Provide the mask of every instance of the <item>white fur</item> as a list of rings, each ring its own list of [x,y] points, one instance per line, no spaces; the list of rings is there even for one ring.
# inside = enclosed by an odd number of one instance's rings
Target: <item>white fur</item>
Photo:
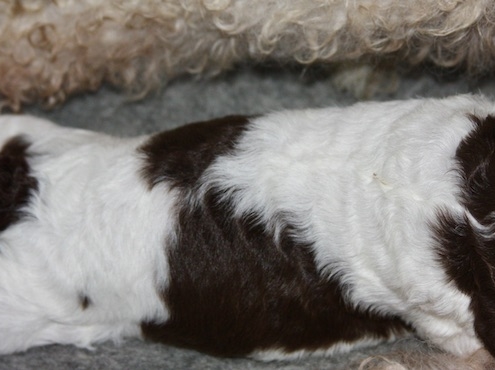
[[[328,65],[342,62],[341,71],[335,78],[339,86],[355,88],[359,94],[368,95],[385,79],[384,86],[390,85],[390,67],[380,73],[375,72],[377,62],[416,65],[421,62],[428,62],[445,67],[465,67],[474,72],[490,72],[494,65],[495,7],[492,0],[420,0],[410,1],[376,0],[243,0],[137,0],[63,0],[51,1],[5,0],[0,3],[0,95],[3,103],[19,110],[22,104],[39,101],[52,105],[65,100],[67,96],[84,91],[93,91],[106,82],[143,93],[160,84],[164,77],[171,78],[184,73],[218,73],[238,64],[271,60],[281,64],[296,62],[307,64],[319,62]]]
[[[30,117],[7,117],[1,117],[0,126],[3,137],[19,132],[34,142],[30,150],[40,156],[34,156],[30,163],[39,183],[39,194],[28,207],[31,217],[2,233],[0,237],[0,318],[0,354],[21,350],[34,346],[57,342],[87,346],[93,342],[130,335],[138,335],[140,320],[157,316],[166,319],[167,312],[155,291],[167,281],[167,263],[162,245],[172,223],[170,208],[175,197],[162,185],[150,192],[138,173],[142,161],[130,149],[143,140],[120,140],[79,130],[62,129]],[[88,294],[94,304],[91,310],[80,310],[77,294]]]
[[[270,350],[258,351],[252,353],[250,357],[262,361],[293,360],[295,360],[311,356],[312,357],[327,357],[350,352],[351,350],[355,350],[378,345],[384,342],[384,339],[370,337],[366,337],[357,341],[349,342],[342,342],[334,345],[326,349],[316,350],[301,350],[287,353],[289,352],[280,349],[278,350],[274,349]],[[390,342],[398,338],[392,335],[388,340]]]
[[[460,140],[474,127],[467,114],[486,114],[493,106],[485,100],[463,96],[446,100],[418,100],[380,104],[361,104],[345,109],[311,110],[279,113],[257,119],[253,127],[240,143],[240,151],[218,160],[207,177],[207,182],[224,189],[226,195],[235,192],[236,211],[239,216],[254,211],[262,214],[264,223],[276,230],[281,226],[271,224],[277,214],[289,215],[289,222],[306,231],[304,240],[313,242],[318,263],[324,273],[339,276],[348,287],[348,299],[354,305],[400,316],[411,322],[421,335],[442,348],[460,355],[470,354],[481,346],[472,329],[472,315],[468,308],[470,300],[450,283],[436,259],[429,227],[440,207],[462,214],[455,190],[459,188],[453,157]]]
[[[236,214],[241,215],[254,211],[261,215],[260,221],[276,232],[284,225],[273,221],[283,219],[303,231],[299,238],[313,243],[316,260],[322,274],[338,276],[346,286],[346,299],[353,305],[399,316],[414,326],[420,336],[443,349],[461,356],[469,355],[482,346],[474,334],[468,297],[455,288],[436,259],[430,225],[440,208],[459,215],[466,212],[458,201],[459,182],[453,157],[458,144],[474,127],[467,114],[485,115],[495,111],[492,103],[480,97],[462,96],[441,100],[416,100],[401,102],[359,104],[352,107],[280,112],[257,118],[242,137],[235,152],[218,158],[202,178],[204,191],[213,185],[233,196]],[[26,209],[31,216],[10,227],[0,235],[0,353],[7,353],[49,343],[70,343],[86,347],[98,341],[139,334],[139,322],[144,319],[167,320],[168,312],[157,291],[167,286],[168,274],[165,239],[173,234],[175,217],[174,206],[180,197],[163,182],[150,191],[140,172],[144,160],[136,149],[147,139],[118,139],[86,131],[61,128],[31,117],[1,116],[0,121],[0,145],[13,135],[22,134],[31,142],[29,163],[39,183],[39,192]],[[81,310],[78,294],[88,294],[93,304],[90,310]],[[352,347],[345,342],[326,351],[330,353]]]

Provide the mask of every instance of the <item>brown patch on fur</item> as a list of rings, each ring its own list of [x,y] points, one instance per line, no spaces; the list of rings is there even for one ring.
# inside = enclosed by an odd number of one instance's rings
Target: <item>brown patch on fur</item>
[[[479,230],[470,222],[466,216],[459,218],[444,212],[439,214],[439,222],[435,229],[439,243],[439,255],[448,275],[456,284],[460,290],[471,297],[471,307],[475,319],[474,326],[477,334],[491,354],[495,357],[495,298],[495,241],[493,237],[493,213],[495,209],[495,117],[489,116],[484,119],[472,116],[473,121],[477,126],[460,144],[455,155],[460,167],[459,171],[464,182],[461,195],[463,204],[476,219],[480,223],[488,228],[489,232],[485,234]]]
[[[81,294],[79,297],[79,302],[82,310],[86,310],[92,303],[91,299],[86,295],[85,294]]]
[[[0,232],[6,229],[12,224],[19,221],[23,216],[22,207],[27,204],[33,191],[37,190],[38,185],[36,179],[29,174],[30,170],[27,160],[28,155],[26,152],[30,144],[21,137],[18,136],[11,139],[4,145],[0,152]]]
[[[493,220],[486,219],[490,214],[495,211],[495,180],[495,116],[489,116],[484,119],[474,116],[470,117],[476,125],[475,130],[460,144],[456,153],[456,157],[461,165],[463,178],[465,182],[464,187],[464,202],[474,217],[482,223],[491,224]]]
[[[248,124],[250,117],[240,116],[229,116],[205,122],[194,123],[155,135],[139,150],[146,155],[147,163],[143,170],[143,175],[151,187],[160,182],[165,180],[170,182],[173,187],[186,188],[197,182],[200,176],[215,158],[233,149],[235,142]]]
[[[342,285],[336,280],[321,276],[315,263],[311,246],[296,242],[292,236],[299,231],[285,223],[277,243],[273,234],[260,225],[256,213],[242,218],[233,217],[231,202],[222,200],[222,194],[211,188],[197,203],[188,201],[199,184],[202,174],[216,157],[233,149],[236,138],[245,121],[239,120],[229,127],[230,118],[204,125],[194,125],[155,137],[143,148],[149,160],[143,173],[151,186],[165,180],[180,188],[184,200],[179,203],[176,239],[168,241],[168,257],[170,269],[170,283],[162,295],[171,315],[166,323],[142,322],[142,329],[144,336],[155,341],[191,348],[217,355],[228,356],[243,356],[257,350],[272,349],[290,352],[302,349],[313,350],[324,349],[339,342],[349,342],[369,338],[386,339],[406,331],[406,326],[395,317],[383,317],[367,311],[360,311],[345,304],[342,295]]]

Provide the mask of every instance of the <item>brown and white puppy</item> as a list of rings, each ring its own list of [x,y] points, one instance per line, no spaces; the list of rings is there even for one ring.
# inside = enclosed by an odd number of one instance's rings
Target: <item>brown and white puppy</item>
[[[439,100],[432,99],[360,104],[351,107],[288,111],[253,118],[231,117],[186,126],[147,137],[120,139],[81,130],[63,128],[35,118],[23,116],[0,116],[0,353],[4,354],[50,343],[90,346],[94,342],[136,336],[219,355],[282,358],[312,353],[331,354],[396,338],[412,331],[435,346],[464,358],[485,347],[495,355],[495,104],[481,97],[460,96]]]

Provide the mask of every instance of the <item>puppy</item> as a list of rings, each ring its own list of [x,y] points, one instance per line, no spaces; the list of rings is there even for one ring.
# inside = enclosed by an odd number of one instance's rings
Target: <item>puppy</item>
[[[52,343],[89,347],[92,343],[134,336],[223,356],[251,356],[268,359],[294,357],[312,353],[331,354],[398,338],[411,332],[441,349],[464,358],[484,347],[495,356],[495,105],[483,97],[460,96],[439,100],[432,99],[358,104],[351,107],[288,111],[250,118],[235,116],[194,124],[146,137],[122,139],[86,131],[64,128],[30,116],[0,116],[0,353],[5,354]]]

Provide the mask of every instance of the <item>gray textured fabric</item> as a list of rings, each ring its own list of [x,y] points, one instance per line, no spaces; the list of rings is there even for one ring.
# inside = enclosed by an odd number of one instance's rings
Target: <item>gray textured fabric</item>
[[[204,120],[228,114],[254,114],[289,108],[319,107],[351,104],[356,100],[348,94],[337,91],[331,84],[329,78],[314,71],[288,71],[252,69],[241,69],[212,80],[183,79],[173,82],[160,91],[140,101],[129,101],[121,93],[105,88],[94,94],[83,95],[72,99],[62,107],[52,111],[45,111],[36,107],[26,108],[26,113],[42,116],[67,126],[87,128],[122,136],[131,136],[174,127],[188,122]],[[281,362],[262,362],[244,359],[220,359],[185,350],[132,340],[119,344],[106,343],[95,347],[93,351],[66,346],[51,346],[33,349],[29,352],[0,357],[0,370],[23,369],[251,369],[344,369],[355,368],[362,359],[373,353],[405,348],[411,351],[425,350],[427,346],[414,339],[406,339],[390,345],[384,345],[364,351],[355,351],[348,355],[331,358],[320,358]],[[471,87],[464,79],[454,79],[450,81],[438,81],[428,74],[420,74],[413,77],[404,78],[397,92],[392,95],[377,96],[380,100],[429,96],[437,97],[466,92],[482,92],[493,97],[495,93],[495,81],[489,80]]]

